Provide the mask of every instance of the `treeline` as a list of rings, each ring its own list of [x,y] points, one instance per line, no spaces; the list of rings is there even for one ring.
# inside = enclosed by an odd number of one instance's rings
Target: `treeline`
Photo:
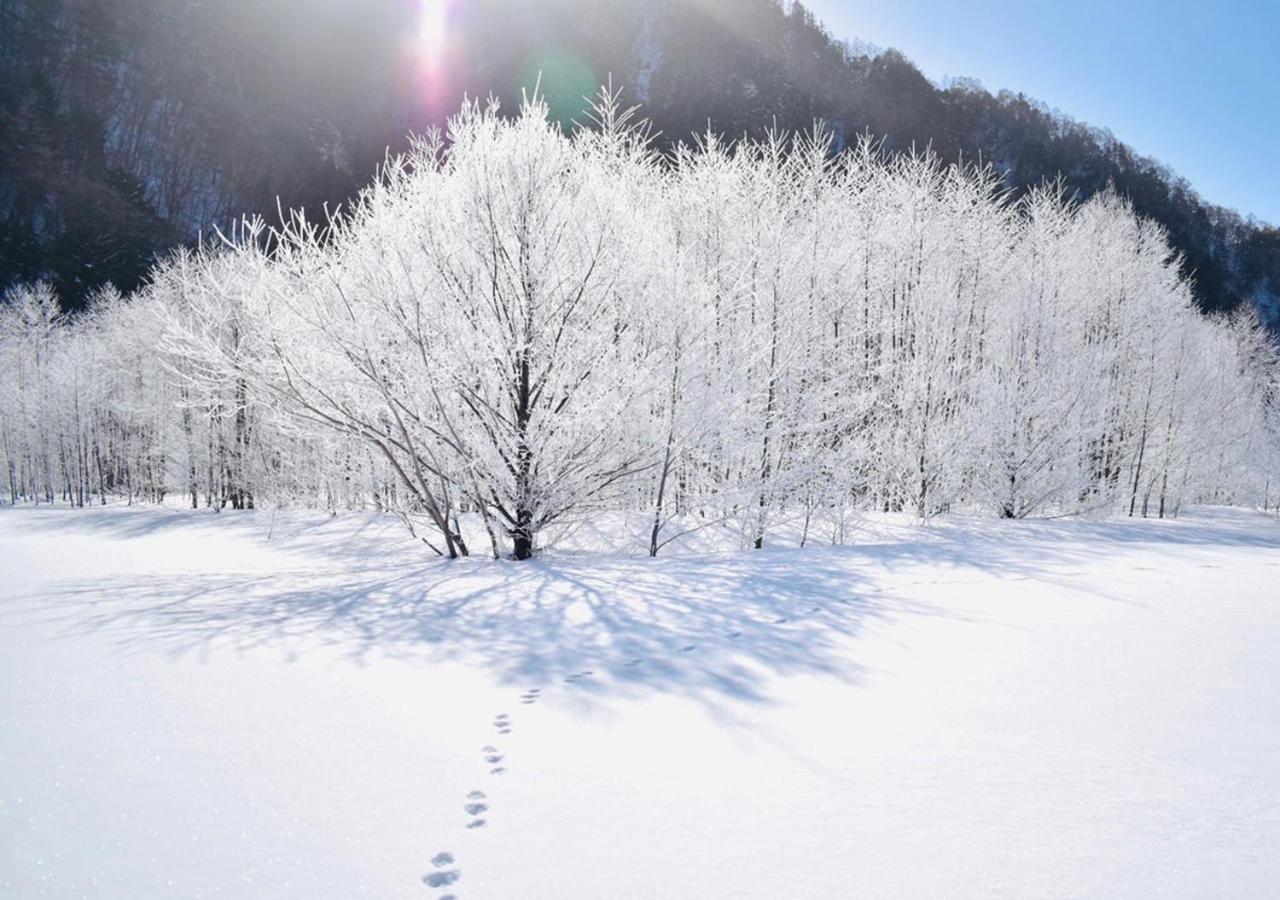
[[[833,41],[802,5],[771,0],[592,0],[474,0],[453,6],[439,60],[424,60],[416,43],[415,3],[339,0],[0,0],[0,284],[48,279],[72,310],[108,281],[129,292],[139,284],[156,258],[250,209],[274,218],[276,207],[322,209],[349,199],[371,176],[389,148],[407,150],[405,135],[441,123],[467,93],[475,99],[497,94],[512,108],[539,77],[556,119],[566,122],[582,113],[584,96],[610,75],[641,99],[658,131],[674,139],[705,130],[761,138],[769,123],[794,132],[824,121],[839,148],[869,133],[891,154],[929,147],[945,162],[987,160],[1017,197],[1061,176],[1066,191],[1082,200],[1113,190],[1163,227],[1202,310],[1227,311],[1251,305],[1273,329],[1280,324],[1280,232],[1203,201],[1184,180],[1100,130],[1063,117],[1019,94],[992,95],[971,84],[933,85],[903,56]]]
[[[921,517],[968,509],[1005,517],[1098,512],[1166,516],[1195,501],[1270,506],[1280,463],[1280,360],[1253,315],[1202,316],[1162,228],[1112,193],[1080,203],[1052,185],[1013,200],[991,168],[947,166],[931,154],[885,154],[867,140],[837,155],[829,131],[729,144],[713,136],[663,155],[607,92],[594,111],[596,126],[567,136],[538,101],[513,118],[474,104],[383,172],[346,214],[315,222],[298,213],[279,229],[251,219],[214,246],[171,254],[130,297],[102,291],[83,315],[66,319],[47,285],[13,289],[0,315],[0,453],[11,501],[94,503],[113,497],[244,508],[258,503],[394,510],[438,553],[530,556],[556,527],[613,512],[646,519],[651,554],[689,531],[717,526],[760,548],[782,522],[818,539],[843,540],[845,522],[859,510],[905,511]]]

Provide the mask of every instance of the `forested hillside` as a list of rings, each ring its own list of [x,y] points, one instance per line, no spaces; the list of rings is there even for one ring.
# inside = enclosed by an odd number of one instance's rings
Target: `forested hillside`
[[[1204,201],[1182,178],[1100,129],[1073,120],[1019,94],[990,94],[972,83],[933,84],[901,54],[833,40],[802,5],[766,0],[477,0],[451,8],[447,43],[425,47],[413,3],[336,0],[224,0],[0,0],[0,283],[48,279],[71,309],[107,280],[128,291],[138,285],[157,256],[246,211],[274,215],[277,205],[318,207],[345,201],[370,177],[388,152],[406,149],[408,132],[424,130],[455,110],[463,94],[502,96],[513,111],[521,90],[539,79],[556,115],[566,120],[580,113],[581,98],[610,76],[640,101],[668,144],[705,130],[758,136],[768,123],[799,131],[821,118],[842,145],[867,132],[892,152],[928,146],[944,160],[989,160],[1016,194],[1057,176],[1083,200],[1113,185],[1138,213],[1163,225],[1204,310],[1227,310],[1251,303],[1273,327],[1280,323],[1280,231]]]

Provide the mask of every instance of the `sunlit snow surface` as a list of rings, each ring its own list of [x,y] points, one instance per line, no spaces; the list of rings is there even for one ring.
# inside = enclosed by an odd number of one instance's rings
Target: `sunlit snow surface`
[[[866,522],[849,545],[650,559],[557,554],[529,564],[429,561],[393,520],[279,514],[268,542],[270,515],[114,509],[85,511],[0,509],[0,896],[120,898],[706,898],[1275,896],[1280,881],[1280,526],[1273,517],[1219,510],[1198,511],[1176,522]]]

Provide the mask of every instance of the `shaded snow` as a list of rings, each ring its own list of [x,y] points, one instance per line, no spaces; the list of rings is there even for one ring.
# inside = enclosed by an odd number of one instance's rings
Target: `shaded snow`
[[[0,522],[0,892],[14,897],[597,897],[1204,896],[1269,896],[1280,881],[1280,653],[1280,524],[1258,515],[1210,509],[1176,522],[948,522],[923,528],[877,519],[854,546],[643,559],[554,556],[528,564],[426,561],[394,522],[361,516],[281,518],[267,542],[268,516],[120,509],[69,511],[3,509]]]

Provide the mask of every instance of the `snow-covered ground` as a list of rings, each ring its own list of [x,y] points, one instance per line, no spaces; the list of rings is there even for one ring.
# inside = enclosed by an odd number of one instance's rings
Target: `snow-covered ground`
[[[1174,522],[872,523],[853,545],[647,559],[561,555],[526,564],[428,561],[393,520],[280,516],[268,541],[269,515],[115,509],[77,511],[0,509],[0,895],[22,898],[643,898],[1275,896],[1280,873],[1280,523],[1257,514],[1206,509]]]

